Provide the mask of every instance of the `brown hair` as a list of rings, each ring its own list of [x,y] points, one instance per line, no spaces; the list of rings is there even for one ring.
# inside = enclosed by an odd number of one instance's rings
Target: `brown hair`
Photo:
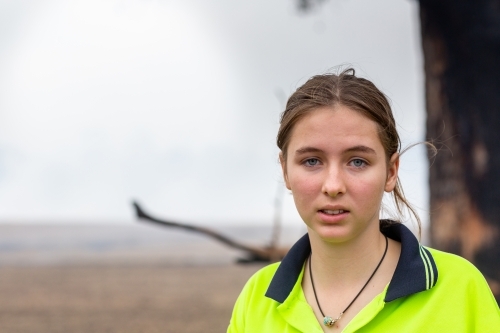
[[[401,153],[401,141],[396,128],[396,123],[387,97],[369,80],[355,76],[355,71],[352,67],[344,70],[339,74],[327,74],[314,76],[294,92],[288,100],[285,111],[281,114],[280,127],[277,136],[277,144],[281,151],[282,157],[286,162],[287,149],[294,127],[304,116],[320,107],[342,105],[358,112],[377,123],[379,130],[379,137],[384,148],[388,162],[394,153]],[[407,208],[416,219],[420,231],[421,225],[419,216],[405,197],[398,177],[395,188],[392,192],[394,202],[399,214],[403,216],[403,207]]]

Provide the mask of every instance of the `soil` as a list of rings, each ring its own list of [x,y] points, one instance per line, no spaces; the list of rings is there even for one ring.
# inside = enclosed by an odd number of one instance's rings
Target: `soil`
[[[262,266],[256,265],[238,265],[234,264],[203,266],[188,266],[172,265],[158,266],[133,264],[135,265],[103,266],[68,265],[57,267],[44,266],[34,267],[0,267],[0,331],[13,333],[102,332],[112,333],[153,332],[215,333],[226,332],[234,303],[244,284],[250,276]]]

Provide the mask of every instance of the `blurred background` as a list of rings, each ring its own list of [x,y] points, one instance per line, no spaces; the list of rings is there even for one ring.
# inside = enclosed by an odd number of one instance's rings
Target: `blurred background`
[[[281,200],[282,244],[290,244],[305,231],[290,194],[284,191],[275,139],[280,114],[289,95],[312,75],[333,71],[342,66],[353,66],[358,74],[373,81],[390,98],[404,146],[424,140],[425,126],[423,70],[417,1],[331,0],[309,11],[300,10],[297,0],[262,1],[166,1],[145,0],[67,1],[0,1],[0,293],[13,301],[0,306],[0,321],[12,332],[114,331],[208,332],[224,331],[235,299],[244,282],[260,265],[238,266],[232,264],[240,254],[202,236],[137,222],[131,204],[133,198],[156,215],[215,229],[249,244],[265,245],[270,239],[277,199]],[[417,208],[426,229],[428,222],[427,156],[424,147],[416,146],[403,155],[400,175],[407,197]]]

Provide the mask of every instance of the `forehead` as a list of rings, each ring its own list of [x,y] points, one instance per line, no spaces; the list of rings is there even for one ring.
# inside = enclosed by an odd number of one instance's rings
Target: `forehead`
[[[332,150],[347,149],[351,146],[363,145],[383,152],[383,147],[378,133],[379,129],[377,123],[360,113],[345,106],[340,105],[333,107],[322,107],[310,112],[295,124],[291,134],[288,152],[292,154],[296,150],[304,146],[309,146],[324,150]]]

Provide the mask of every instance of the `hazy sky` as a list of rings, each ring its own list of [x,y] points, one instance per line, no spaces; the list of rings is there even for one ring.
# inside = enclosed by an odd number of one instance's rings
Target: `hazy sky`
[[[351,63],[360,74],[372,80],[391,98],[400,132],[405,144],[422,140],[424,133],[423,75],[420,45],[417,1],[404,0],[330,0],[308,15],[298,12],[294,0],[210,1],[197,0],[171,1],[139,0],[81,1],[0,1],[0,222],[54,222],[131,223],[134,216],[129,202],[135,197],[154,214],[203,225],[222,224],[267,224],[273,219],[275,193],[282,182],[275,143],[279,115],[286,97],[309,77],[345,63]],[[401,178],[408,198],[420,208],[425,221],[427,202],[427,166],[423,148],[413,148],[402,160]],[[300,223],[290,195],[285,192],[284,219],[287,224]]]

